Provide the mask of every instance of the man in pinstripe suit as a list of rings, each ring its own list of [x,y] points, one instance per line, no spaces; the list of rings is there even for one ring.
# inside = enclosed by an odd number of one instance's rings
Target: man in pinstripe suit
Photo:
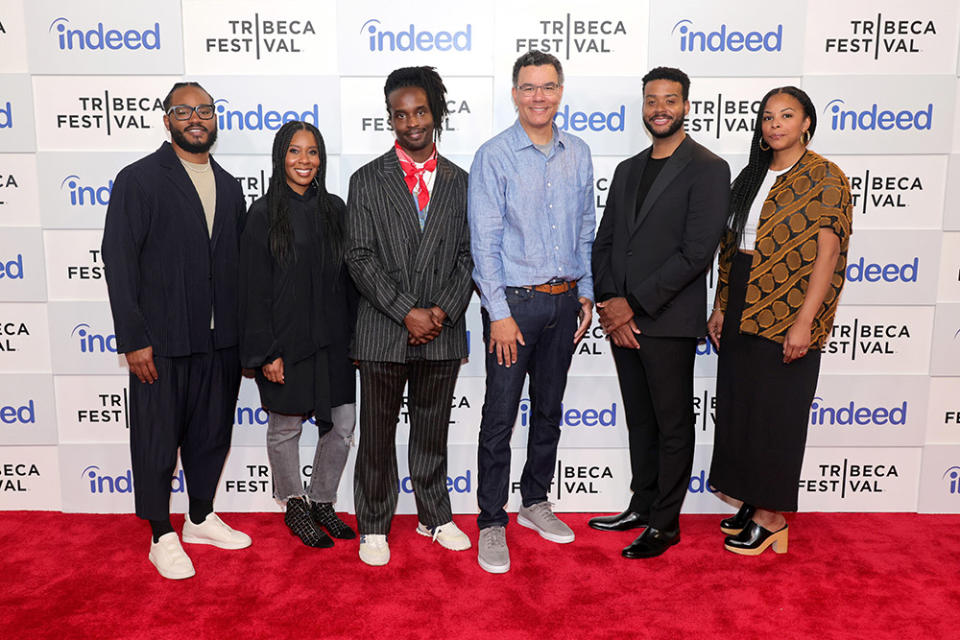
[[[466,211],[467,173],[437,153],[436,147],[447,112],[446,90],[439,76],[431,66],[396,69],[387,79],[384,90],[388,113],[396,136],[395,148],[354,172],[349,185],[347,265],[361,295],[353,354],[359,365],[361,386],[360,441],[355,471],[355,503],[361,539],[360,560],[374,566],[387,564],[390,556],[387,538],[399,491],[395,439],[404,387],[408,383],[410,427],[408,462],[419,518],[418,532],[455,551],[470,548],[469,538],[454,525],[447,486],[447,439],[452,397],[461,359],[468,355],[464,314],[472,292],[472,267]]]

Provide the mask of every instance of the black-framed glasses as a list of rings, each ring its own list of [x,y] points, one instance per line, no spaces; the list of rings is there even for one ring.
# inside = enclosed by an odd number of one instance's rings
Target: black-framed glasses
[[[541,90],[545,96],[553,96],[560,90],[561,86],[560,84],[551,82],[539,85],[529,84],[524,84],[516,87],[516,88],[520,94],[526,97],[531,97],[539,90]]]
[[[167,115],[172,116],[175,120],[184,121],[189,119],[194,111],[199,118],[205,120],[213,118],[215,112],[215,108],[213,104],[201,104],[196,106],[182,105],[174,105],[167,111]]]

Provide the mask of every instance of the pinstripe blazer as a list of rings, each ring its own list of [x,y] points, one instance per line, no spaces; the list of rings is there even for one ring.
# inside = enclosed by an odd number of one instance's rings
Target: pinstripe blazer
[[[355,336],[350,355],[357,360],[403,363],[412,359],[441,360],[464,358],[468,353],[464,314],[473,291],[471,274],[473,266],[466,213],[467,191],[467,173],[439,155],[425,228],[421,231],[414,201],[403,179],[403,173],[394,150],[361,167],[350,178],[348,205],[346,262],[358,290],[361,294]],[[404,318],[413,307],[428,308],[435,305],[443,309],[448,317],[438,337],[425,345],[409,346]]]

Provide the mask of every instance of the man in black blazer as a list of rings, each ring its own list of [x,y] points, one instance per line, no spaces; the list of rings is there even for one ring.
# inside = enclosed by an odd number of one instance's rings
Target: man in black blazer
[[[470,548],[469,538],[453,524],[447,481],[447,439],[452,398],[461,360],[467,356],[465,313],[472,291],[472,264],[466,213],[467,173],[437,153],[436,147],[447,112],[446,90],[440,77],[432,67],[399,68],[388,76],[383,93],[396,139],[393,149],[354,172],[349,185],[346,262],[361,297],[352,355],[359,365],[361,391],[360,440],[355,471],[355,505],[361,538],[359,553],[361,560],[376,567],[388,563],[390,555],[386,539],[398,500],[398,474],[395,445],[396,429],[406,384],[410,422],[408,461],[419,517],[417,532],[454,551]]]
[[[213,99],[198,83],[176,83],[164,100],[164,123],[172,138],[155,152],[121,170],[114,182],[105,222],[102,251],[118,349],[125,354],[130,371],[130,444],[137,516],[149,520],[154,533],[149,558],[164,578],[181,579],[194,575],[194,569],[169,521],[169,497],[179,449],[190,500],[190,511],[183,526],[183,541],[239,550],[252,544],[248,535],[229,528],[213,511],[213,500],[230,443],[240,377],[238,350],[238,223],[245,209],[243,194],[235,178],[222,169],[208,154],[217,132]]]
[[[688,487],[694,453],[693,376],[696,343],[706,332],[706,276],[725,224],[729,194],[729,168],[726,162],[686,136],[682,123],[689,109],[689,78],[679,69],[657,67],[643,77],[644,95],[643,120],[653,139],[653,146],[617,166],[593,249],[594,282],[601,325],[611,340],[627,421],[631,459],[633,496],[627,510],[615,516],[591,518],[589,526],[602,530],[623,530],[646,526],[642,534],[622,552],[625,558],[656,557],[680,540],[678,516]]]

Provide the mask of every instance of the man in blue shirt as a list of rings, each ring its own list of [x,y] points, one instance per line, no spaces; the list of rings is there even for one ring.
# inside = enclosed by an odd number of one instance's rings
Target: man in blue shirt
[[[591,323],[593,302],[591,251],[595,226],[593,179],[590,149],[582,140],[558,130],[553,121],[563,94],[563,74],[560,62],[552,55],[532,50],[514,63],[512,96],[519,116],[513,125],[484,144],[477,152],[470,172],[468,206],[475,282],[480,290],[486,358],[486,391],[479,438],[478,465],[479,540],[478,559],[482,568],[493,573],[505,573],[510,567],[505,531],[511,455],[510,440],[526,375],[530,375],[529,392],[531,404],[527,457],[520,483],[522,502],[517,522],[556,543],[572,543],[574,533],[553,514],[547,495],[552,481],[560,432],[561,404],[574,347]]]

